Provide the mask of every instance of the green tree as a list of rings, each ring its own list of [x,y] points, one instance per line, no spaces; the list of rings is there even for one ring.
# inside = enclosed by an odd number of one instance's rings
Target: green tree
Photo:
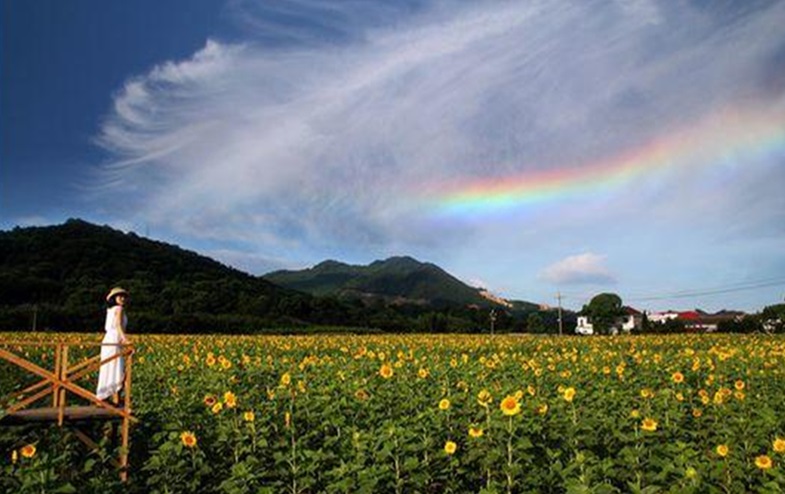
[[[611,293],[603,293],[591,298],[589,304],[583,306],[582,313],[590,317],[596,334],[609,334],[618,317],[624,315],[622,300],[617,294]]]
[[[781,333],[785,332],[785,303],[784,303],[774,305],[765,307],[760,315],[760,320],[765,331],[775,333]]]
[[[532,333],[541,334],[546,332],[546,327],[542,317],[538,312],[533,312],[528,315],[527,320],[527,328],[528,332]]]
[[[651,323],[648,317],[648,315],[646,311],[645,310],[642,314],[640,330],[641,333],[647,333],[651,332]]]

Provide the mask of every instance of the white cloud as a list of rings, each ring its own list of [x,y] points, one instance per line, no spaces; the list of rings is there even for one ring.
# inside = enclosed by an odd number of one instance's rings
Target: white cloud
[[[611,284],[617,281],[605,264],[605,256],[589,253],[577,254],[579,255],[570,256],[547,267],[540,273],[543,279],[555,284],[565,285],[576,284],[595,284],[600,285]]]
[[[758,101],[772,106],[783,105],[783,89],[770,85],[772,60],[783,48],[784,3],[723,17],[687,4],[638,0],[618,3],[539,0],[531,2],[427,3],[411,12],[376,4],[341,4],[303,1],[278,7],[259,7],[243,19],[252,37],[239,45],[213,40],[187,60],[165,62],[124,84],[96,140],[114,156],[103,173],[109,202],[123,195],[127,213],[180,235],[254,246],[271,257],[318,261],[337,250],[358,249],[412,251],[412,246],[443,252],[477,247],[477,229],[501,231],[522,226],[539,233],[526,238],[532,250],[547,248],[547,232],[581,228],[590,221],[598,231],[627,215],[663,215],[673,232],[692,227],[699,209],[703,224],[721,226],[725,211],[746,210],[765,227],[781,208],[781,195],[758,197],[753,211],[740,187],[783,167],[746,167],[747,181],[732,180],[744,167],[717,178],[716,202],[692,192],[704,175],[650,176],[587,203],[581,193],[489,223],[433,222],[426,207],[431,185],[500,176],[612,158],[738,101]],[[319,25],[319,31],[308,34],[309,18]],[[683,246],[684,255],[693,255],[700,247]],[[278,32],[278,43],[268,42],[270,32]],[[587,270],[600,280],[607,272]],[[279,16],[264,16],[280,8]]]

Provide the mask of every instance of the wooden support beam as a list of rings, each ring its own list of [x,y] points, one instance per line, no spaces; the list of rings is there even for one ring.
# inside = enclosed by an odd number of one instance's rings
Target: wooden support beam
[[[60,366],[62,345],[58,345],[55,349],[54,370],[56,374]],[[53,402],[53,407],[57,407],[59,399],[58,384],[54,383],[52,388]]]
[[[121,434],[122,440],[120,457],[121,473],[120,473],[122,482],[127,480],[128,458],[129,436],[129,432],[131,412],[131,389],[132,355],[129,355],[126,360],[124,390],[125,395],[124,399],[123,408],[129,414],[122,420],[122,429]]]
[[[100,446],[96,442],[85,433],[79,429],[75,427],[71,427],[71,429],[80,440],[92,451],[100,451]],[[123,470],[123,466],[121,464],[118,460],[114,458],[110,458],[110,461],[115,468],[121,469],[121,479],[125,482],[127,479],[127,472]],[[122,478],[122,473],[126,473],[126,477]]]
[[[68,366],[68,351],[69,347],[63,344],[61,352],[61,365],[59,371],[59,376],[60,382],[64,382],[67,380]],[[59,389],[58,408],[58,425],[63,426],[64,410],[66,403],[66,390],[62,388]]]
[[[5,349],[0,347],[0,357],[43,379],[10,397],[16,399],[28,393],[39,390],[35,395],[29,396],[7,408],[5,415],[0,418],[0,424],[7,424],[56,421],[62,427],[67,421],[69,426],[78,421],[121,420],[121,445],[117,459],[112,458],[112,462],[120,471],[120,479],[125,482],[128,477],[128,454],[130,439],[130,423],[139,421],[132,414],[131,390],[132,362],[133,348],[126,345],[120,345],[121,351],[106,360],[101,360],[100,355],[83,361],[72,367],[68,367],[69,345],[76,344],[83,347],[84,343],[46,342],[2,342],[3,346],[16,346],[19,351],[25,346],[55,346],[54,368],[52,372]],[[121,408],[116,401],[112,404],[101,400],[93,393],[76,384],[76,381],[93,372],[105,364],[122,357],[126,358],[123,390],[125,397]],[[67,406],[67,395],[68,391],[90,402],[94,406]],[[52,408],[26,408],[31,404],[52,393]],[[74,428],[76,436],[91,449],[99,448],[98,444],[82,431]],[[113,425],[114,437],[117,431]],[[86,343],[90,346],[101,345]],[[0,400],[2,404],[8,400]]]
[[[52,389],[46,388],[31,396],[25,399],[10,406],[6,409],[6,413],[12,413],[22,409],[46,396],[50,393],[52,393]]]

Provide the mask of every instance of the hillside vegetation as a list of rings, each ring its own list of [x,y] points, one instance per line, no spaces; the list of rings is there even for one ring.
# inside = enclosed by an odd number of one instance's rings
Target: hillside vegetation
[[[267,279],[251,275],[180,247],[75,219],[58,226],[17,228],[0,233],[0,330],[44,329],[78,331],[100,331],[103,324],[103,297],[111,286],[120,285],[132,292],[132,332],[258,332],[284,328],[288,331],[333,327],[388,331],[474,331],[487,329],[489,309],[499,306],[480,296],[478,290],[462,283],[437,266],[402,257],[377,262],[367,267],[355,267],[330,260],[304,272],[273,273]],[[536,306],[524,304],[507,313],[501,312],[495,327],[499,330],[523,329],[525,313]]]

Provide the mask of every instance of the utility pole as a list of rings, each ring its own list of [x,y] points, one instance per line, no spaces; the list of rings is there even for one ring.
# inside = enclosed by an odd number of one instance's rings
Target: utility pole
[[[493,335],[494,333],[494,326],[496,318],[496,314],[495,309],[491,309],[489,316],[490,320],[490,334]]]
[[[562,309],[562,305],[561,303],[562,297],[560,293],[561,292],[557,292],[558,308],[558,315],[559,335],[562,336],[563,334],[563,326]]]

